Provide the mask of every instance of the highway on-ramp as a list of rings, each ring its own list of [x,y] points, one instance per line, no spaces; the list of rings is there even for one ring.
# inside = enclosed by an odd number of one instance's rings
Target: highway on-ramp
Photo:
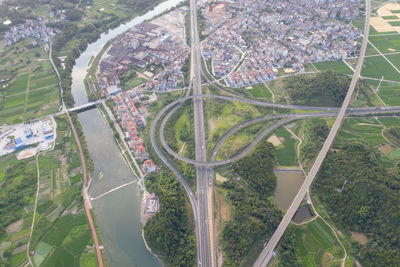
[[[332,127],[326,140],[302,186],[296,195],[291,205],[287,211],[281,222],[259,256],[254,265],[257,267],[267,265],[277,244],[284,233],[291,220],[298,208],[320,168],[324,159],[334,140],[343,121],[344,117],[353,95],[354,89],[360,75],[363,63],[368,42],[369,29],[370,25],[370,0],[366,0],[366,6],[364,31],[364,35],[357,65],[352,79],[347,93],[338,115]],[[344,265],[344,261],[342,265]]]

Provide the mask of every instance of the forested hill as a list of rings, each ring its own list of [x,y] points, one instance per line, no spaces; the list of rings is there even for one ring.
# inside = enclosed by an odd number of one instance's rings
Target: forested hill
[[[271,143],[264,141],[259,144],[253,153],[236,162],[231,164],[231,170],[234,176],[240,175],[240,178],[230,179],[223,183],[222,187],[226,193],[226,198],[231,207],[233,215],[233,219],[225,223],[222,230],[221,245],[224,255],[224,266],[249,266],[248,255],[256,253],[261,249],[265,241],[269,239],[271,235],[279,223],[282,217],[281,211],[273,204],[269,198],[275,189],[276,183],[276,177],[273,172],[275,160],[275,149]]]
[[[184,189],[170,171],[162,171],[157,174],[151,174],[146,177],[146,187],[150,192],[154,192],[159,198],[160,202],[160,209],[155,216],[150,218],[144,228],[144,236],[149,245],[155,253],[160,254],[164,258],[163,262],[168,266],[194,266],[196,257],[196,242],[193,229],[191,226],[188,210],[188,204],[184,194]]]
[[[344,99],[350,84],[351,78],[343,74],[332,71],[326,71],[310,76],[306,76],[298,75],[286,78],[284,88],[288,93],[293,103],[302,105],[323,106],[340,106]],[[363,83],[360,83],[361,88],[365,86]]]
[[[399,174],[390,174],[385,169],[378,165],[378,155],[371,149],[360,143],[353,143],[341,147],[339,151],[329,153],[313,186],[314,192],[327,208],[333,221],[337,223],[346,230],[364,233],[369,239],[368,243],[361,247],[360,260],[364,267],[389,266],[399,266],[400,260],[400,183]]]

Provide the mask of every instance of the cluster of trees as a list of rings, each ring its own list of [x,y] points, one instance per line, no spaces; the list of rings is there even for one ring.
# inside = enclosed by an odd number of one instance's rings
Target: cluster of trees
[[[190,222],[188,211],[188,204],[182,187],[174,176],[170,171],[162,171],[161,173],[148,175],[146,179],[146,187],[150,192],[154,192],[159,198],[160,202],[160,210],[156,215],[149,219],[144,228],[144,235],[149,245],[157,254],[161,254],[167,264],[173,266],[194,266],[196,257],[196,245],[193,227]]]
[[[328,71],[321,72],[313,76],[293,76],[286,79],[284,86],[293,102],[297,104],[323,106],[327,105],[332,106],[340,106],[343,101],[348,89],[351,79],[347,76],[330,70]],[[363,84],[359,85],[363,87]]]
[[[296,239],[295,226],[291,225],[289,225],[280,241],[278,248],[279,258],[279,267],[299,267],[302,265],[298,263],[296,252]]]
[[[281,213],[268,198],[275,187],[276,182],[276,178],[273,172],[273,165],[275,161],[274,147],[268,142],[262,142],[251,155],[240,160],[231,165],[233,172],[240,175],[243,179],[224,182],[222,186],[227,190],[227,199],[233,209],[233,219],[225,224],[222,230],[221,241],[221,245],[225,255],[224,259],[226,266],[238,266],[246,261],[246,257],[255,245],[266,242],[279,223],[282,217]]]
[[[363,144],[356,142],[342,146],[338,152],[330,152],[327,157],[313,186],[314,191],[328,209],[332,219],[346,230],[365,233],[369,239],[368,243],[361,248],[360,259],[363,266],[397,266],[400,261],[400,201],[399,197],[400,189],[399,173],[390,173],[378,164],[379,154],[374,153],[372,149]]]
[[[222,231],[221,243],[225,256],[225,262],[226,266],[238,266],[242,262],[257,240],[267,241],[268,239],[279,223],[282,217],[281,212],[268,199],[268,195],[261,194],[248,187],[245,187],[236,182],[231,181],[223,183],[223,187],[229,190],[226,197],[233,207],[233,212],[234,216],[233,220],[225,224]]]
[[[4,236],[6,226],[18,220],[21,216],[20,212],[22,208],[32,203],[32,199],[36,191],[37,172],[35,167],[26,161],[19,161],[6,169],[5,173],[0,189],[0,236]]]
[[[257,192],[263,194],[268,194],[273,192],[276,186],[276,177],[273,171],[274,165],[276,161],[275,158],[275,150],[273,146],[270,142],[262,142],[258,145],[253,153],[235,162],[231,166],[232,172],[239,175],[241,177]]]
[[[79,123],[77,114],[71,113],[70,112],[71,119],[73,123],[79,139],[85,159],[86,167],[88,174],[93,173],[93,161],[90,155],[87,145],[84,133],[83,132],[81,124]]]
[[[391,127],[388,129],[388,133],[395,137],[395,138],[400,139],[400,127]]]
[[[147,10],[151,8],[161,2],[161,0],[145,1],[147,0],[118,0],[118,4],[121,4],[133,10]]]
[[[137,73],[133,70],[131,70],[127,72],[119,76],[119,77],[121,84],[122,88],[126,90],[129,89],[128,82],[131,80],[136,78],[137,77]]]
[[[177,147],[177,141],[179,140],[182,142],[194,142],[194,135],[193,128],[190,126],[193,125],[193,118],[191,115],[193,112],[193,107],[192,102],[188,101],[183,103],[181,107],[170,117],[165,128],[165,137],[167,142],[170,146],[172,148],[177,152],[180,148]],[[182,115],[187,115],[185,114],[189,114],[188,121],[183,122],[182,127],[175,133],[174,127],[179,119],[180,119]],[[191,149],[192,149],[194,153],[194,145],[191,145]]]
[[[304,144],[301,148],[302,161],[306,166],[310,162],[315,158],[322,147],[329,133],[329,129],[326,123],[321,122],[315,123],[311,121],[307,121],[305,127],[307,134],[306,139]]]

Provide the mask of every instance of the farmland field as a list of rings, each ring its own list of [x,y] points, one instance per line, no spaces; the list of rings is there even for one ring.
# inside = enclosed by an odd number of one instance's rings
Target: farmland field
[[[357,139],[361,139],[373,146],[378,146],[378,145],[386,143],[386,140],[383,138],[381,133],[383,128],[375,119],[371,118],[372,119],[346,119],[343,124],[336,141],[335,140],[335,144],[340,143],[349,142],[351,138]]]
[[[330,228],[318,217],[316,220],[302,226],[297,226],[296,232],[296,253],[297,257],[301,263],[301,266],[313,267],[314,266],[327,266],[335,260],[341,259],[343,255],[343,251]]]
[[[400,26],[400,21],[389,21],[388,23],[393,26]]]
[[[399,69],[400,69],[400,54],[396,54],[392,55],[388,55],[386,56],[389,60],[390,61]],[[400,40],[400,36],[399,34],[399,38]]]
[[[365,77],[369,77],[379,79],[381,79],[383,75],[386,81],[387,80],[400,81],[400,74],[382,57],[379,56],[375,57],[371,57],[365,58],[364,63],[362,70],[361,75]]]
[[[10,79],[5,83],[0,86],[5,86],[0,93],[1,97],[0,104],[0,124],[18,123],[30,119],[40,111],[41,116],[56,111],[59,105],[59,94],[57,78],[48,58],[48,53],[43,49],[43,45],[32,46],[32,42],[29,38],[18,42],[11,46],[5,46],[4,40],[0,41],[0,47],[5,47],[0,53],[0,78]],[[33,94],[34,90],[42,88],[46,90],[41,93]],[[51,108],[42,108],[51,102]],[[34,101],[28,101],[32,97]]]
[[[354,72],[342,61],[324,61],[326,62],[321,62],[313,63],[313,64],[317,69],[321,71],[326,70],[333,70],[333,71],[345,74],[351,74]]]
[[[25,73],[18,77],[18,79],[8,87],[7,91],[7,95],[11,95],[21,93],[25,93],[27,88],[28,82],[29,73]]]
[[[378,92],[379,95],[383,100],[386,104],[391,105],[400,105],[400,85],[394,85],[396,84],[382,82]]]
[[[369,37],[369,41],[373,43],[380,51],[381,53],[385,53],[396,52],[400,51],[400,34],[396,35],[392,35],[376,36],[371,36]]]
[[[296,152],[296,141],[295,139],[291,137],[291,135],[284,127],[280,127],[275,131],[273,132],[280,140],[282,144],[277,146],[276,149],[276,156],[278,164],[278,165],[283,166],[296,166],[298,165]]]
[[[253,97],[258,98],[270,99],[272,98],[272,94],[270,92],[265,86],[264,84],[257,84],[252,86],[253,88],[249,90],[249,91]]]

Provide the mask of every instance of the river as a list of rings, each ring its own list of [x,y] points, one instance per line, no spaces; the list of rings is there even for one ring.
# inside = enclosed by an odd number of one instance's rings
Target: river
[[[158,260],[146,249],[142,234],[140,218],[140,207],[141,199],[139,186],[135,183],[92,201],[92,204],[108,261],[111,267],[141,266],[160,266]],[[78,114],[87,143],[89,152],[93,160],[94,170],[92,181],[89,193],[91,197],[95,197],[115,187],[137,179],[136,178],[122,157],[113,138],[113,134],[106,120],[97,109]],[[149,20],[184,1],[182,0],[169,0],[160,4],[152,10],[114,29],[102,34],[97,41],[89,45],[76,61],[72,74],[72,92],[76,106],[88,103],[88,99],[85,91],[84,80],[91,56],[96,56],[107,42],[132,27],[144,21]]]
[[[75,106],[77,106],[88,103],[88,99],[86,93],[84,83],[84,79],[86,75],[91,56],[96,56],[102,49],[107,42],[112,39],[123,33],[132,27],[144,21],[149,20],[178,5],[180,3],[185,1],[183,0],[168,0],[160,4],[153,9],[141,16],[136,17],[130,21],[120,26],[105,33],[101,34],[100,38],[96,41],[88,45],[87,49],[84,51],[76,61],[74,67],[72,71],[72,84],[71,88],[72,92],[75,102]]]

